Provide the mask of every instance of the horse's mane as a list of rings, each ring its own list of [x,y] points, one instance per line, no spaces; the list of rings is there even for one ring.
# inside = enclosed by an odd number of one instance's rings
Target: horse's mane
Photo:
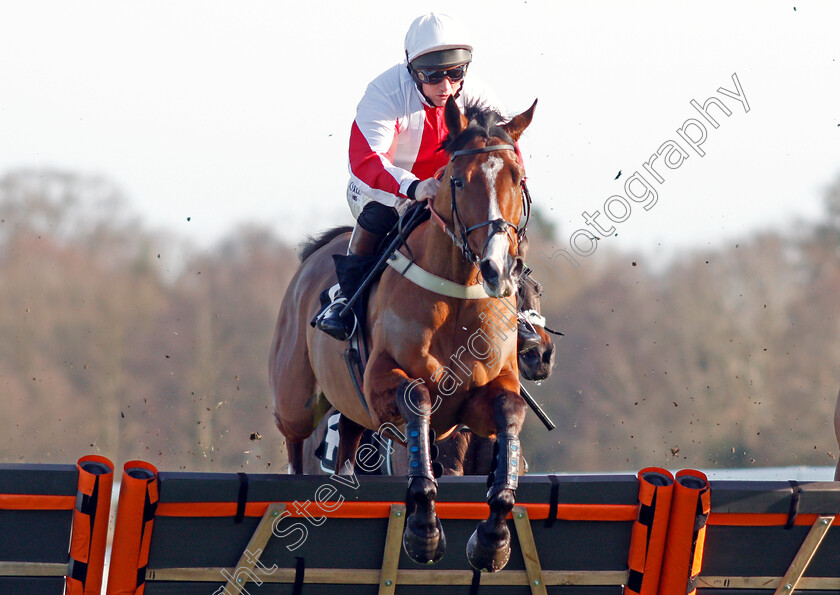
[[[338,236],[352,231],[354,227],[348,226],[339,226],[322,232],[318,237],[308,236],[306,241],[302,242],[300,245],[299,258],[301,263],[308,259],[315,252],[332,241]]]
[[[461,134],[454,138],[447,138],[440,147],[449,153],[462,149],[472,139],[478,137],[486,138],[491,137],[498,137],[513,145],[513,140],[501,126],[506,122],[504,117],[496,110],[480,101],[476,100],[466,103],[464,110],[464,114],[468,121],[468,126]]]

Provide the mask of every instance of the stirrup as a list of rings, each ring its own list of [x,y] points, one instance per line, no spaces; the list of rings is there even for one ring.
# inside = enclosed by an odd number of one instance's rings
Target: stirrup
[[[347,303],[347,298],[339,294],[335,298],[323,311],[316,319],[316,325],[318,329],[341,341],[349,340],[356,332],[358,327],[358,320],[351,309],[348,316],[352,318],[352,327],[348,328],[348,324],[346,318],[341,317],[336,309],[344,307]],[[338,329],[326,327],[322,324],[327,318],[341,325],[343,332],[339,334]]]

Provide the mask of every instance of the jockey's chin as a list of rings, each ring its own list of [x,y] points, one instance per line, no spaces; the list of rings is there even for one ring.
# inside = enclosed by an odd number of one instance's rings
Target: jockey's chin
[[[434,85],[425,83],[422,86],[424,95],[432,102],[434,106],[440,108],[445,106],[448,99],[459,91],[463,81],[453,84],[448,78],[444,78],[440,83]]]

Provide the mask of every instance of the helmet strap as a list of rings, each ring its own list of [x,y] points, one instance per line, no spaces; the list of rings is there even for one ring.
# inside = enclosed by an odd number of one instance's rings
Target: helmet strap
[[[418,91],[429,106],[434,107],[436,107],[433,101],[427,96],[425,94],[422,89],[422,84],[420,83],[415,82],[416,88],[417,86]]]

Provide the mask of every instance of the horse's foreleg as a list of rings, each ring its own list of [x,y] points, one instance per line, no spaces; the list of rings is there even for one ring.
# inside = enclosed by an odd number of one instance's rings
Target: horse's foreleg
[[[403,545],[406,552],[414,561],[423,564],[435,563],[441,559],[445,551],[446,545],[444,532],[435,511],[435,500],[437,493],[437,484],[432,469],[429,436],[431,408],[431,399],[428,389],[421,385],[417,386],[405,379],[398,387],[396,393],[397,406],[406,424],[405,431],[408,455],[408,479],[407,503],[409,514],[403,536]]]
[[[354,470],[355,456],[359,446],[365,428],[350,419],[345,415],[341,415],[338,425],[339,441],[336,463],[336,474],[352,474]],[[349,462],[349,468],[346,467]]]
[[[287,440],[287,446],[289,465],[288,469],[289,473],[298,475],[303,474],[303,460],[304,440],[299,441]]]
[[[467,555],[471,565],[476,569],[494,572],[502,569],[508,562],[510,555],[510,533],[505,519],[511,511],[515,502],[515,494],[518,484],[518,474],[521,455],[519,436],[524,420],[527,405],[518,393],[503,389],[492,398],[492,416],[496,431],[496,445],[489,479],[490,485],[487,495],[487,501],[490,507],[490,516],[480,523],[470,538],[467,547]]]
[[[436,460],[442,465],[444,474],[449,475],[462,476],[469,473],[472,468],[467,462],[467,457],[469,450],[472,433],[470,432],[456,430],[449,438],[437,443],[439,454]]]

